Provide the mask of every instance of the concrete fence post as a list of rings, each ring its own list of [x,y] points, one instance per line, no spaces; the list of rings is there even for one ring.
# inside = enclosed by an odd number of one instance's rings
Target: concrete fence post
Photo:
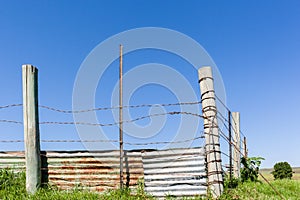
[[[205,140],[206,144],[205,147],[207,167],[208,179],[207,184],[208,182],[208,189],[212,194],[214,198],[218,198],[223,192],[223,177],[221,155],[219,139],[219,135],[217,117],[217,109],[215,100],[215,96],[214,85],[211,67],[203,67],[198,70],[199,81],[201,94],[202,110],[204,118],[204,126]]]
[[[234,133],[233,141],[234,147],[233,156],[234,160],[233,165],[233,174],[235,178],[236,178],[240,177],[241,157],[240,139],[240,113],[238,112],[232,112],[232,121]]]
[[[40,146],[39,126],[38,101],[38,79],[37,81],[38,73],[38,69],[31,65],[22,65],[23,99],[23,107],[24,135],[25,147],[26,169],[26,189],[28,193],[33,194],[37,191],[37,189],[41,184],[41,169]]]

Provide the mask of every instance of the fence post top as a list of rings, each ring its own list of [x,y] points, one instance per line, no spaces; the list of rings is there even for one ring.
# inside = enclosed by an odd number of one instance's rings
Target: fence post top
[[[31,69],[33,73],[34,72],[37,72],[38,70],[38,68],[30,64],[23,64],[22,67],[23,70]]]
[[[212,77],[212,68],[209,66],[205,66],[198,69],[198,74],[200,79],[203,78]]]

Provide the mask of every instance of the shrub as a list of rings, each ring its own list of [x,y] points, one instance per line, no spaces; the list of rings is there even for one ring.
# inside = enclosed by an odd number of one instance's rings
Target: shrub
[[[260,157],[247,157],[249,158],[242,157],[241,160],[242,165],[243,163],[243,167],[241,170],[241,181],[243,182],[247,181],[251,181],[256,182],[258,179],[259,168],[262,160],[264,160],[264,158]]]
[[[285,162],[279,162],[274,165],[274,171],[270,172],[273,174],[275,180],[280,179],[285,179],[283,178],[291,179],[293,174],[292,169],[289,163]]]

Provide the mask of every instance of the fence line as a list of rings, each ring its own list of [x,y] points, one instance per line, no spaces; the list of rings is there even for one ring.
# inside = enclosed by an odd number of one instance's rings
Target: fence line
[[[141,120],[153,117],[169,115],[181,115],[179,114],[185,115],[189,115],[202,118],[206,118],[204,116],[197,114],[189,112],[173,111],[172,112],[158,113],[150,115],[148,115],[140,117],[130,120],[126,120],[121,122],[122,123],[130,123]],[[98,126],[112,126],[119,125],[120,123],[120,122],[111,123],[105,124],[97,123],[79,122],[41,122],[38,124],[51,124],[68,125],[81,125]]]
[[[11,105],[0,106],[0,109],[8,108],[15,107],[23,106],[23,104],[9,104]]]
[[[39,105],[40,108],[48,109],[49,110],[64,113],[70,114],[75,113],[80,113],[96,111],[112,110],[116,109],[120,109],[120,106],[106,107],[101,107],[93,108],[82,110],[67,110],[59,109],[43,105]],[[171,106],[188,105],[194,105],[201,104],[201,101],[197,101],[195,102],[184,102],[172,103],[154,104],[147,104],[131,105],[127,105],[121,107],[123,108],[133,108],[152,107],[167,107]],[[23,106],[23,104],[12,104],[8,105],[0,106],[0,109]]]
[[[178,115],[182,114],[183,115],[188,115],[202,118],[206,118],[204,116],[194,113],[189,112],[175,111],[171,111],[173,112],[158,113],[150,115],[148,115],[136,118],[135,119],[122,121],[122,123],[130,123],[141,120],[153,117],[163,116],[168,115]],[[115,126],[120,124],[120,122],[109,123],[105,124],[97,123],[79,122],[58,122],[50,121],[46,121],[44,122],[40,122],[38,123],[42,125],[47,124],[66,125],[79,125],[98,126]],[[11,120],[0,120],[0,122],[6,123],[10,123],[23,124],[23,122]]]
[[[46,106],[40,105],[39,106],[39,107],[53,111],[70,114],[75,113],[80,113],[96,111],[102,111],[109,110],[120,109],[120,106],[108,107],[101,107],[89,109],[81,110],[66,110],[58,109]],[[131,105],[127,105],[121,107],[123,108],[133,108],[152,107],[167,107],[171,106],[188,105],[194,105],[201,104],[201,101],[196,101],[198,102],[181,102],[177,103],[161,104],[149,104]]]
[[[100,107],[91,109],[81,110],[63,110],[41,105],[38,107],[53,111],[67,114],[80,113],[96,111],[101,111],[119,109],[119,106],[111,107]],[[140,117],[130,120],[126,120],[122,123],[130,123],[148,118],[160,116],[171,115],[188,115],[203,118],[207,117],[198,114],[189,112],[173,111],[174,112],[158,113]],[[123,108],[131,108],[154,107],[165,107],[169,106],[192,105],[197,105],[201,104],[201,100],[196,102],[187,102],[163,104],[149,104],[131,105],[121,107]],[[79,122],[50,122],[40,122],[41,125],[47,124],[68,125],[78,125],[101,126],[113,126],[121,124],[119,122],[104,124],[97,123]],[[124,144],[136,146],[140,146],[154,144],[166,144],[183,143],[197,140],[204,137],[202,134],[201,136],[186,140],[169,142],[165,141],[161,142],[136,143],[128,142],[124,142]],[[57,143],[59,142],[66,143],[73,142],[71,143],[82,142],[111,142],[118,143],[120,140],[41,140],[41,142]],[[235,149],[243,156],[245,156],[243,152],[242,153],[243,145],[239,150],[234,143],[234,138],[232,142],[221,129],[219,129],[220,135],[225,141]],[[221,112],[217,111],[218,117],[226,129],[229,130],[227,126],[228,120]],[[1,119],[0,123],[5,123],[22,124],[24,123],[20,121]],[[25,140],[0,140],[0,143],[23,143]],[[3,109],[23,106],[23,104],[12,104],[8,105],[0,106],[0,109]],[[260,172],[259,174],[276,193],[281,197],[281,195],[263,175]],[[220,98],[216,94],[216,99],[222,104],[227,111],[231,111]],[[230,157],[229,155],[221,151],[222,154],[228,157]],[[245,137],[245,135],[240,129],[240,134]],[[233,123],[237,124],[236,123],[233,117],[232,119]],[[237,129],[236,131],[232,126],[233,131],[236,133]]]
[[[2,120],[1,118],[0,122],[3,123],[10,123],[19,124],[23,124],[23,122],[11,120]]]
[[[128,142],[123,142],[124,144],[136,146],[140,146],[154,144],[173,144],[184,143],[201,139],[205,138],[204,137],[204,135],[200,135],[202,136],[191,138],[193,139],[189,139],[177,141],[171,141],[153,142],[138,143]],[[41,142],[50,143],[78,143],[84,142],[99,143],[97,142],[101,143],[108,142],[117,143],[120,141],[118,140],[40,140]],[[0,143],[19,143],[24,142],[24,140],[0,140]]]
[[[233,146],[244,158],[245,156],[246,155],[242,152],[241,151],[242,147],[241,149],[237,148],[235,144],[231,141],[230,142],[230,138],[226,136],[226,135],[219,127],[220,136],[224,138],[228,144]],[[284,198],[274,186],[259,172],[258,174],[262,177],[275,193],[283,200],[284,200]],[[226,109],[231,112],[227,106],[217,97],[217,98]],[[228,122],[228,121],[220,112],[220,114],[224,120]],[[230,156],[223,152],[220,152],[224,155],[228,157],[230,157]],[[225,126],[228,131],[229,129],[223,121],[223,125]],[[253,163],[250,163],[250,164],[253,168],[255,167]],[[240,134],[242,134],[245,138],[245,136],[240,130]],[[247,190],[247,191],[250,195],[252,193]],[[233,116],[231,119],[236,123],[234,120]],[[237,132],[233,129],[235,132],[235,133]]]
[[[215,95],[217,100],[220,102],[227,111],[231,111],[221,99],[216,95]],[[240,130],[240,134],[244,136],[245,137],[247,136],[243,133],[244,132]],[[232,118],[233,121],[236,125],[236,123],[233,117]],[[225,119],[227,119],[226,117]],[[232,117],[232,114],[231,115]]]

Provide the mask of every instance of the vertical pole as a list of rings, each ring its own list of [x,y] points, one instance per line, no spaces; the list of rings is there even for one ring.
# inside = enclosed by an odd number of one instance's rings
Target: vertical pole
[[[206,158],[208,179],[207,181],[209,190],[212,194],[215,199],[219,197],[223,192],[223,182],[221,160],[221,155],[219,139],[219,135],[217,119],[217,111],[215,99],[215,94],[212,73],[211,67],[203,67],[198,70],[199,81],[201,94],[202,107],[202,111],[204,116],[204,129],[206,145],[205,146]]]
[[[240,164],[241,157],[240,146],[240,113],[238,112],[232,112],[232,117],[234,124],[234,144],[233,159],[234,157],[233,174],[235,178],[239,178],[240,176]]]
[[[248,157],[248,153],[247,144],[246,138],[245,136],[243,141],[244,147],[244,157],[247,158]]]
[[[232,111],[228,110],[228,123],[229,139],[229,179],[232,180],[232,171],[233,167],[232,162],[232,134],[231,129],[232,131],[231,118],[231,112]]]
[[[40,148],[39,123],[38,110],[38,69],[31,65],[22,65],[23,97],[23,110],[24,132],[25,149],[26,167],[26,189],[28,193],[33,194],[36,192],[41,183],[41,171]]]
[[[119,74],[119,134],[120,152],[120,187],[122,190],[123,186],[123,69],[122,50],[123,46],[121,44],[120,46],[120,55]]]

